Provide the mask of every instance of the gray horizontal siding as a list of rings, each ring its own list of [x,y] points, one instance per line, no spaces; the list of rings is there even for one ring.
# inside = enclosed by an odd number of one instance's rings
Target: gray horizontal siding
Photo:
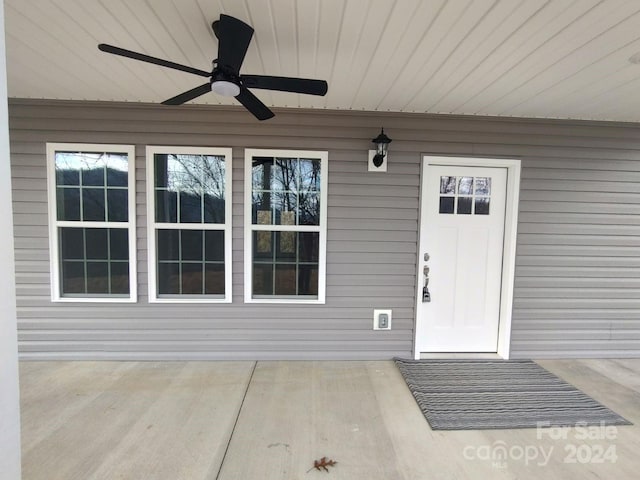
[[[421,154],[512,157],[523,159],[512,340],[514,357],[543,357],[640,356],[640,129],[637,125],[376,113],[281,111],[269,122],[258,123],[240,109],[193,106],[174,108],[150,105],[12,100],[10,104],[10,118],[20,352],[26,358],[130,358],[134,359],[223,358],[235,359],[316,358],[361,359],[411,355],[413,337],[420,167]],[[50,302],[45,155],[45,142],[119,143],[136,145],[138,268],[139,299],[137,304],[55,304]],[[233,146],[233,304],[155,305],[147,302],[145,145]],[[243,301],[243,148],[289,148],[329,150],[327,305],[245,305]],[[372,147],[370,140],[383,124],[392,139],[388,174],[366,173],[366,150]],[[393,308],[393,331],[375,333],[371,328],[373,308]]]

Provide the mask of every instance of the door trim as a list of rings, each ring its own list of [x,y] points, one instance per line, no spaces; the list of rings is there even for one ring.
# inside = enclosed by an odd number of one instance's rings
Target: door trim
[[[426,208],[426,196],[423,190],[428,165],[439,165],[481,167],[495,167],[507,169],[507,185],[505,211],[502,276],[497,353],[501,358],[506,359],[510,358],[510,347],[515,270],[518,212],[520,185],[521,161],[517,159],[510,159],[475,157],[455,157],[431,155],[423,155],[422,160],[420,182],[420,205],[418,235],[418,252],[416,278],[416,313],[414,327],[414,359],[420,359],[421,355],[418,346],[418,323],[423,311],[422,304],[422,272],[425,265],[424,254],[426,250],[425,237],[422,233]]]

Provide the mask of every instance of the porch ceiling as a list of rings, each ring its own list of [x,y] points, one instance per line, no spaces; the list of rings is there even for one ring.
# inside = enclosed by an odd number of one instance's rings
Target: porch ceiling
[[[330,84],[326,98],[254,90],[268,106],[377,111],[417,112],[630,121],[640,122],[640,65],[628,60],[640,51],[640,3],[636,0],[242,0],[5,0],[8,96],[24,98],[159,102],[202,83],[199,77],[98,52],[97,44],[103,42],[207,70],[217,51],[217,41],[209,26],[222,12],[239,18],[255,27],[255,35],[241,72],[245,73],[322,78]],[[197,99],[198,103],[229,104],[236,102],[211,93]]]

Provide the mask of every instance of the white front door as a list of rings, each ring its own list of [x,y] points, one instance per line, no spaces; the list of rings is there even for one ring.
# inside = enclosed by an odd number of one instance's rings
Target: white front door
[[[508,168],[475,166],[478,161],[481,166],[482,159],[469,160],[474,166],[429,164],[424,168],[422,182],[421,241],[419,283],[421,287],[426,284],[428,298],[418,298],[416,330],[416,352],[497,352],[500,320]]]

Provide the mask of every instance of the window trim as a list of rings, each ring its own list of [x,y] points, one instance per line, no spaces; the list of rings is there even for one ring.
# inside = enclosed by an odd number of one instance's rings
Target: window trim
[[[265,149],[252,149],[245,149],[244,190],[244,297],[245,303],[266,304],[326,304],[326,265],[327,231],[328,165],[328,151]],[[320,225],[316,226],[298,225],[252,225],[252,158],[255,156],[306,158],[315,158],[321,161],[320,176]],[[313,299],[284,297],[264,298],[254,298],[252,284],[252,245],[253,231],[281,231],[304,232],[319,232],[318,283],[318,297]]]
[[[48,203],[48,221],[51,298],[51,302],[102,303],[137,303],[137,262],[135,168],[135,149],[134,145],[67,143],[47,143],[46,148]],[[98,153],[119,152],[127,153],[128,161],[128,185],[127,189],[128,211],[128,222],[90,221],[58,221],[57,216],[57,199],[55,165],[55,155],[57,151],[94,152]],[[91,228],[127,228],[128,234],[129,256],[129,295],[120,297],[98,296],[65,296],[61,294],[60,259],[58,231],[58,227]]]
[[[232,148],[216,147],[172,146],[146,146],[147,225],[148,299],[149,303],[232,303],[232,177],[233,163]],[[156,223],[155,218],[155,197],[154,158],[155,154],[180,154],[225,156],[225,220],[224,227],[219,228],[220,224],[194,223]],[[154,232],[159,229],[191,230],[213,230],[224,231],[225,249],[224,255],[225,275],[225,292],[224,297],[216,298],[204,296],[200,298],[194,296],[182,297],[166,297],[158,296],[157,291],[156,236]]]

